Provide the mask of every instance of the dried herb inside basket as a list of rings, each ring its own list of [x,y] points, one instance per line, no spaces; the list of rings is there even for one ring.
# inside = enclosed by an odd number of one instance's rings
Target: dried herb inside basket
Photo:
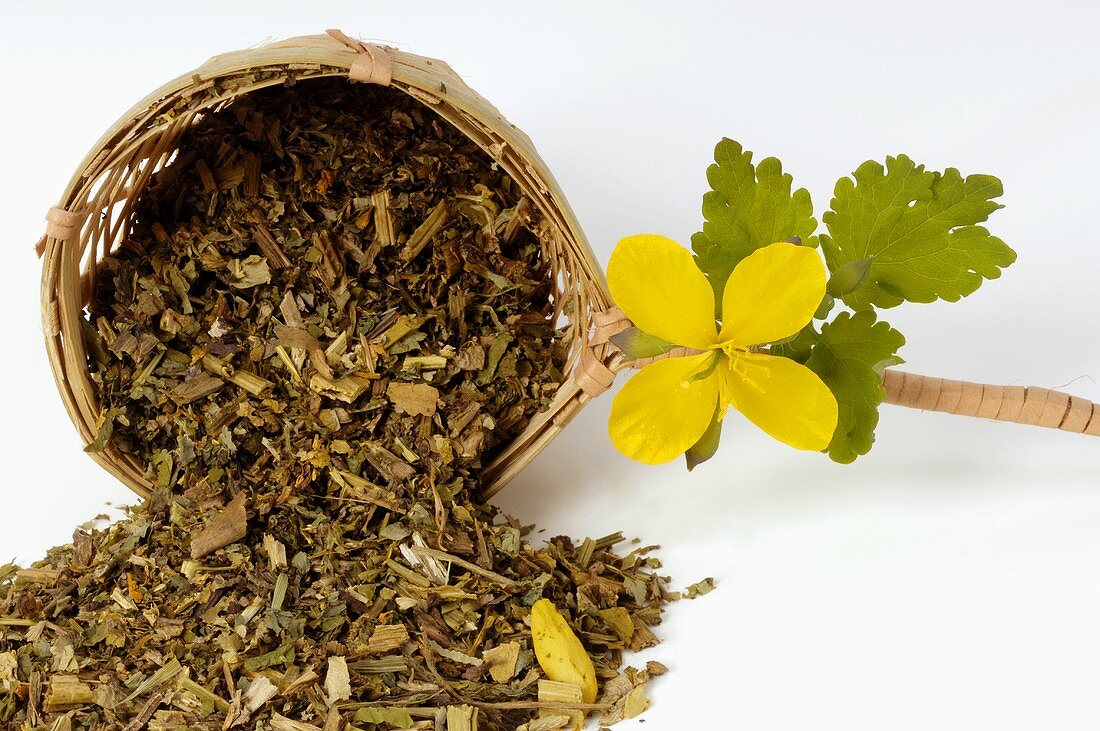
[[[103,411],[99,437],[89,449],[111,448],[135,456],[155,486],[185,486],[211,499],[227,499],[242,489],[279,500],[283,491],[331,490],[392,507],[413,496],[437,495],[442,502],[475,486],[478,470],[552,398],[562,378],[563,355],[552,320],[551,273],[538,238],[539,217],[511,179],[468,139],[418,102],[396,90],[320,80],[249,94],[198,122],[183,139],[176,158],[137,199],[129,238],[98,267],[87,332],[92,374]]]
[[[657,643],[651,630],[670,595],[646,546],[616,554],[620,534],[576,544],[558,537],[539,549],[524,539],[525,529],[487,505],[449,503],[445,524],[425,501],[379,519],[372,503],[293,492],[279,505],[241,511],[244,538],[199,560],[188,549],[210,527],[196,502],[162,488],[125,519],[105,530],[77,530],[73,543],[56,549],[28,570],[0,565],[0,725],[36,728],[191,729],[266,728],[279,730],[424,728],[511,731],[527,723],[538,729],[569,727],[582,710],[601,711],[604,724],[636,715],[648,706],[643,685],[664,667],[652,662],[644,671],[620,670],[623,651]],[[580,687],[545,680],[535,662],[530,624],[532,605],[543,597],[562,610],[594,661],[602,692],[591,707],[579,703]]]

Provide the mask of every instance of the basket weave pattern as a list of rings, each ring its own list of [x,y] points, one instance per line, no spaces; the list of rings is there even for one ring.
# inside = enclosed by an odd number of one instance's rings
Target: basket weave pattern
[[[96,143],[69,183],[58,205],[47,214],[47,233],[38,246],[43,259],[41,298],[44,335],[53,374],[70,417],[85,444],[95,440],[100,414],[82,334],[84,311],[94,290],[97,264],[123,241],[131,228],[134,206],[155,173],[172,161],[182,135],[205,113],[219,109],[243,94],[288,82],[335,76],[392,86],[425,104],[476,143],[516,181],[542,216],[539,237],[553,274],[555,315],[562,328],[567,354],[566,377],[548,409],[536,415],[523,433],[501,451],[481,474],[486,495],[494,494],[551,441],[591,397],[610,384],[611,369],[621,367],[622,360],[598,333],[594,340],[588,330],[594,314],[608,310],[610,302],[602,272],[560,188],[528,138],[441,61],[355,41],[335,30],[326,35],[306,36],[214,57],[196,69],[162,86],[132,108]],[[140,496],[149,493],[144,464],[110,447],[90,456]]]

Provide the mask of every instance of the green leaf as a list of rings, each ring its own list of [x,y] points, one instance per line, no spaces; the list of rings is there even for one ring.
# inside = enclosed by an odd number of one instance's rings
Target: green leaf
[[[407,728],[412,726],[414,721],[408,711],[402,708],[370,707],[357,710],[352,719],[356,723],[385,724],[393,728]]]
[[[823,324],[805,364],[820,376],[836,397],[839,408],[838,426],[828,449],[829,456],[839,463],[849,463],[870,450],[878,420],[878,407],[885,395],[880,381],[883,368],[903,362],[896,354],[905,342],[904,336],[885,322],[877,322],[873,311],[863,311],[852,315],[846,312],[840,314],[832,322]]]
[[[868,281],[872,261],[870,257],[848,262],[837,268],[829,279],[826,289],[828,295],[834,297],[842,297],[860,288]]]
[[[854,178],[842,177],[836,185],[830,209],[822,217],[830,233],[820,237],[828,268],[837,273],[846,265],[868,258],[872,260],[867,283],[844,296],[844,301],[855,310],[896,306],[903,301],[930,302],[939,299],[954,301],[975,291],[985,279],[998,278],[1001,269],[1013,263],[1017,257],[1011,248],[978,225],[1002,205],[993,201],[1004,192],[1000,181],[993,176],[973,174],[965,178],[953,167],[941,173],[927,170],[904,155],[887,158],[885,168],[877,161],[868,161],[855,170]]]
[[[813,319],[818,320],[826,320],[836,304],[836,300],[834,296],[830,294],[826,294],[821,303],[813,315]]]
[[[703,230],[692,237],[692,245],[698,266],[707,276],[715,292],[717,312],[721,313],[721,300],[726,281],[736,265],[753,251],[773,243],[799,237],[804,245],[817,247],[817,238],[813,236],[817,226],[809,193],[801,188],[792,192],[792,176],[783,173],[780,161],[774,157],[763,159],[754,167],[751,152],[745,151],[739,143],[724,138],[716,146],[714,155],[715,163],[707,169],[707,178],[712,190],[704,195],[702,209],[705,220]]]
[[[689,472],[699,465],[713,457],[717,451],[720,442],[721,428],[722,422],[719,418],[720,409],[716,408],[710,424],[702,436],[685,454],[686,465]]]
[[[631,327],[610,337],[610,341],[626,355],[631,358],[638,359],[652,357],[668,352],[676,346],[669,342],[643,332],[638,327]]]
[[[116,419],[125,423],[124,410],[120,408],[102,410],[97,420],[97,432],[95,440],[85,446],[84,451],[89,453],[100,452],[105,450],[112,436]]]
[[[770,350],[771,354],[782,356],[802,364],[806,363],[819,336],[811,323],[792,337],[772,345]]]

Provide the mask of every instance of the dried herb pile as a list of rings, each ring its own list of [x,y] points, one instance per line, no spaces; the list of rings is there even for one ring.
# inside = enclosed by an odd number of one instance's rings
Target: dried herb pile
[[[563,353],[552,320],[552,273],[539,248],[540,220],[513,182],[470,142],[415,101],[395,91],[326,80],[255,92],[202,119],[188,134],[174,163],[155,175],[136,205],[132,234],[98,269],[86,335],[103,414],[94,449],[117,449],[147,466],[154,495],[107,530],[86,529],[29,569],[0,565],[0,724],[33,729],[347,729],[546,730],[576,725],[581,711],[600,711],[606,724],[645,710],[644,685],[662,666],[622,670],[622,651],[650,647],[669,592],[647,547],[616,554],[621,535],[535,547],[520,524],[479,500],[477,472],[551,400],[562,377]],[[570,687],[544,679],[533,657],[530,606],[546,597],[565,615],[595,661],[602,695],[587,709]]]
[[[597,703],[606,724],[645,710],[644,683],[664,668],[653,662],[644,671],[620,670],[623,650],[646,648],[658,642],[649,627],[659,622],[668,593],[645,546],[620,556],[611,550],[623,540],[619,534],[578,544],[557,537],[538,550],[522,537],[523,529],[486,506],[452,504],[444,531],[425,504],[368,524],[372,508],[358,502],[295,495],[268,515],[249,517],[247,537],[200,560],[191,558],[192,537],[204,525],[188,498],[162,489],[121,522],[103,531],[76,531],[73,544],[56,549],[32,568],[0,567],[0,721],[32,728],[116,729],[247,728],[301,731],[398,728],[511,730],[567,728],[580,704],[559,684],[541,679],[531,648],[530,606],[543,596],[571,614],[571,623],[593,657],[603,690]],[[451,543],[446,553],[434,546]]]

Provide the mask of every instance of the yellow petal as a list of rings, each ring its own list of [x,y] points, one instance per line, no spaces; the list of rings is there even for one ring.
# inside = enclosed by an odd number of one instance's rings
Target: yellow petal
[[[618,243],[609,260],[607,275],[610,292],[616,304],[642,331],[675,344],[704,349],[716,342],[717,329],[714,316],[714,299],[713,290],[687,250],[671,239],[659,235],[643,234],[624,238]]]
[[[699,355],[659,360],[649,364],[627,381],[614,399],[609,424],[610,436],[617,449],[628,457],[649,464],[660,464],[676,458],[698,441],[710,423],[718,400],[719,390],[717,371],[724,366],[710,369],[718,353],[710,352]],[[701,378],[709,369],[711,374]]]
[[[583,702],[594,703],[597,693],[597,684],[594,666],[585,649],[566,621],[549,600],[541,598],[533,605],[531,619],[532,636],[535,654],[539,664],[548,678],[555,681],[574,684],[581,688]]]
[[[787,358],[760,354],[745,353],[736,355],[720,366],[722,381],[723,398],[760,428],[776,439],[798,449],[821,451],[828,446],[837,425],[838,409],[834,396],[818,375],[805,366]]]
[[[788,243],[776,243],[759,249],[738,263],[727,281],[723,296],[721,341],[732,341],[743,347],[777,342],[796,333],[808,323],[823,300],[826,286],[826,270],[819,254],[815,249]]]

